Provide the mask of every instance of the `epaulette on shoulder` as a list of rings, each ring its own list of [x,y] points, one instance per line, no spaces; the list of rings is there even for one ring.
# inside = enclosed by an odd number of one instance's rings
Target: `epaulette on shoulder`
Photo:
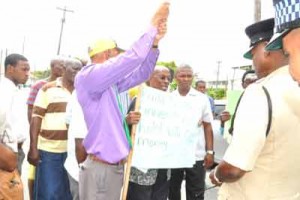
[[[56,87],[56,81],[51,81],[53,82],[49,82],[44,85],[41,89],[45,92],[50,88]]]

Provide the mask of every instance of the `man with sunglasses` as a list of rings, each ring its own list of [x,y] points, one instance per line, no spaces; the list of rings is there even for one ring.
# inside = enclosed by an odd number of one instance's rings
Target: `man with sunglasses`
[[[169,189],[170,170],[166,169],[149,169],[145,172],[142,171],[135,167],[131,167],[130,178],[127,200],[167,200]],[[156,66],[150,78],[147,82],[147,85],[158,90],[167,91],[171,79],[170,70],[163,66]],[[141,117],[141,113],[137,111],[133,111],[136,103],[136,98],[134,98],[129,108],[128,113],[126,117],[127,122],[129,125],[138,124]]]

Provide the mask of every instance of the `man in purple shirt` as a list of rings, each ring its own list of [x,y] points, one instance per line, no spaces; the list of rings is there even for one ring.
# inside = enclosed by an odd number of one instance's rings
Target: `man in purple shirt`
[[[124,117],[121,113],[122,107],[118,97],[120,93],[143,82],[149,78],[155,66],[159,54],[158,45],[159,41],[163,38],[167,30],[166,25],[169,9],[169,3],[163,3],[153,17],[150,29],[135,42],[130,49],[115,57],[117,50],[116,44],[110,40],[106,40],[98,41],[98,45],[89,47],[89,54],[93,63],[85,67],[78,73],[75,82],[75,86],[78,96],[78,100],[82,108],[88,131],[87,135],[83,142],[83,145],[88,155],[86,160],[82,164],[79,179],[79,187],[80,199],[108,199],[115,200],[119,199],[123,180],[123,166],[130,149],[130,145],[124,129]]]

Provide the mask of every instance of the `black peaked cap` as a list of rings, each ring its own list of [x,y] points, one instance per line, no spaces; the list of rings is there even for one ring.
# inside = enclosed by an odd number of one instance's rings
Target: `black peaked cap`
[[[264,41],[269,41],[273,35],[274,29],[274,18],[270,18],[270,19],[263,20],[259,22],[253,24],[249,26],[245,29],[245,33],[246,33],[250,40],[250,47],[254,46],[255,45],[259,42]]]

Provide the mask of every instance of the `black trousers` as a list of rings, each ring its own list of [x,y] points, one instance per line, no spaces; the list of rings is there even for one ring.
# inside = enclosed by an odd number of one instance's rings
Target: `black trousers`
[[[172,200],[181,200],[181,187],[184,176],[184,172],[185,174],[186,186],[186,199],[189,200],[204,200],[205,180],[206,171],[203,165],[203,161],[197,161],[193,168],[188,168],[172,169],[171,172],[170,188],[169,193],[169,199]]]
[[[136,183],[130,182],[129,183],[128,191],[127,200],[167,200],[169,189],[169,181],[167,181],[167,169],[160,169],[159,168],[157,177],[155,182],[154,185],[144,186],[146,185],[140,185]]]

